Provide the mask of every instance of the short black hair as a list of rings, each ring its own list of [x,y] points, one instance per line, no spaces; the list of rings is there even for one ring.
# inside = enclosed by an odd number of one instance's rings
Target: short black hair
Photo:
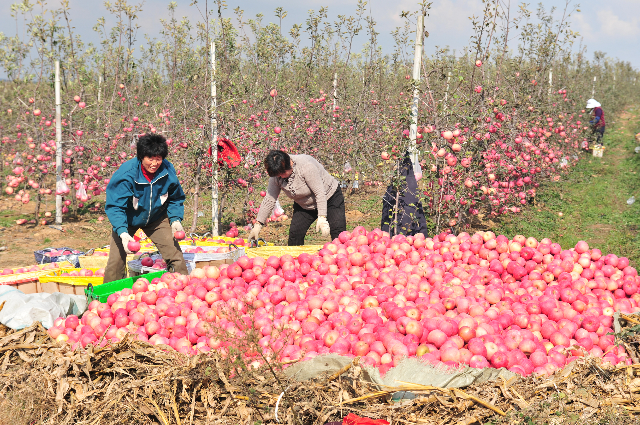
[[[146,157],[150,157],[161,156],[164,160],[168,155],[168,146],[165,137],[159,134],[145,134],[138,139],[137,146],[137,157],[141,162]]]
[[[279,150],[271,150],[265,158],[264,163],[267,172],[270,177],[275,177],[281,174],[286,171],[291,169],[291,163],[290,156],[286,152]]]

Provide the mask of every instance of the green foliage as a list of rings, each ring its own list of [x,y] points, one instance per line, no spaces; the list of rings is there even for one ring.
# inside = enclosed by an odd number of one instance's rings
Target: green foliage
[[[592,248],[598,248],[604,252],[615,252],[618,256],[627,256],[635,267],[640,263],[640,239],[638,235],[640,228],[640,214],[638,201],[629,206],[626,202],[633,195],[639,195],[640,158],[634,151],[635,146],[634,133],[640,126],[640,116],[637,107],[629,111],[627,116],[610,123],[604,141],[606,147],[603,159],[585,155],[567,178],[557,183],[549,183],[544,186],[537,197],[535,207],[527,210],[522,217],[505,219],[497,226],[496,232],[512,237],[517,234],[541,238],[547,237],[560,244],[565,249],[572,247],[580,240],[586,240]]]

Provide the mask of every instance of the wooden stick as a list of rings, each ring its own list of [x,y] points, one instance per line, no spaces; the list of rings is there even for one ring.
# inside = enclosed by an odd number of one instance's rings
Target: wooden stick
[[[528,405],[529,403],[514,389],[516,388],[509,388],[509,390],[513,392],[520,400],[524,402]]]
[[[340,404],[341,405],[355,402],[368,399],[370,398],[374,398],[390,394],[391,393],[395,391],[377,391],[379,392],[375,392],[359,397],[342,401]]]
[[[151,402],[156,409],[158,413],[157,417],[158,417],[159,420],[163,422],[164,425],[169,425],[169,421],[168,420],[162,411],[156,403],[150,398],[148,398],[148,401]]]
[[[199,382],[194,389],[192,397],[191,408],[189,418],[189,425],[193,425],[193,418],[195,411],[195,402],[197,394],[197,392],[200,388],[202,386],[202,382]],[[205,403],[207,401],[203,400],[204,404]]]
[[[436,390],[444,392],[448,391],[449,390],[438,387],[424,385],[401,381],[396,380],[396,382],[398,382],[404,384],[409,387],[414,387],[415,389],[428,390]]]
[[[640,324],[640,321],[637,320],[631,316],[626,315],[624,314],[620,314],[621,318],[628,321],[636,324]]]
[[[360,357],[356,357],[353,361],[353,362],[348,364],[332,375],[327,379],[327,383],[332,381],[336,379],[341,375],[347,371],[353,366],[351,365],[356,365],[357,367]]]
[[[384,388],[389,388],[389,390],[384,390],[370,393],[363,396],[351,399],[345,400],[339,404],[345,404],[359,401],[364,400],[371,398],[375,398],[391,394],[395,392],[410,391],[428,391],[424,389],[418,389],[411,387],[386,387]],[[434,401],[430,398],[424,403]],[[434,387],[433,387],[435,389],[439,389]]]
[[[16,344],[18,345],[14,345],[5,347],[0,347],[0,352],[5,351],[13,350],[28,349],[45,348],[49,348],[53,347],[53,345],[47,344],[43,345],[25,344]]]
[[[507,415],[502,410],[483,400],[479,398],[472,395],[468,394],[461,390],[457,388],[453,388],[452,390],[457,392],[465,398],[473,400],[479,404],[492,410],[502,416]],[[450,390],[436,387],[428,386],[406,382],[400,381],[396,381],[410,386],[414,386],[419,389],[430,390],[437,390],[443,392],[447,392]]]
[[[180,419],[178,410],[175,398],[173,398],[172,401],[172,405],[176,419],[178,425],[181,425],[181,421]]]
[[[492,410],[502,416],[506,416],[506,413],[504,412],[500,409],[481,399],[472,395],[466,393],[459,389],[455,388],[454,391],[456,391],[460,393],[481,405]]]

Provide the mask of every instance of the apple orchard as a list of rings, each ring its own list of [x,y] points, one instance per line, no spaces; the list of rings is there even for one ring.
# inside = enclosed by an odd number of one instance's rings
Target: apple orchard
[[[541,183],[561,180],[584,155],[583,142],[591,136],[585,104],[593,92],[611,118],[639,94],[638,72],[627,63],[597,53],[592,61],[576,45],[569,19],[576,10],[541,11],[535,19],[524,9],[508,11],[487,2],[484,17],[471,19],[475,35],[457,56],[442,48],[420,62],[420,80],[411,78],[417,12],[404,14],[405,23],[391,32],[396,47],[387,53],[380,46],[375,22],[360,3],[352,15],[330,23],[327,8],[311,12],[305,25],[297,24],[287,33],[278,24],[264,24],[262,15],[249,19],[238,9],[233,17],[220,1],[220,12],[199,23],[178,18],[171,3],[159,38],[140,38],[135,31],[139,8],[120,2],[107,8],[117,24],[109,29],[102,19],[95,27],[101,43],[88,45],[68,24],[74,13],[64,5],[48,20],[37,9],[15,12],[27,30],[27,38],[0,36],[0,64],[10,79],[0,84],[0,117],[2,194],[24,204],[35,201],[35,221],[46,221],[57,194],[63,196],[65,218],[88,209],[99,214],[110,175],[125,161],[135,156],[136,135],[151,132],[163,133],[187,195],[185,229],[210,231],[212,174],[216,169],[222,223],[252,224],[268,181],[261,162],[270,148],[313,155],[338,179],[376,197],[381,195],[379,186],[400,185],[396,167],[409,147],[410,108],[415,90],[418,96],[417,154],[420,196],[432,236],[390,236],[358,227],[327,244],[316,254],[239,260],[228,267],[197,269],[187,277],[168,273],[151,283],[140,282],[109,297],[108,303],[93,302],[87,315],[60,320],[48,331],[53,338],[81,345],[121,340],[127,332],[153,344],[166,344],[185,354],[214,350],[223,353],[247,343],[246,362],[260,367],[266,357],[286,361],[330,352],[359,357],[384,371],[408,355],[449,365],[506,367],[521,374],[550,374],[576,357],[591,354],[617,364],[631,362],[623,348],[614,347],[611,332],[613,311],[630,311],[639,305],[637,273],[628,260],[579,243],[573,248],[522,236],[511,238],[471,230],[474,215],[518,214],[535,196]],[[64,184],[56,185],[55,101],[53,82],[54,60],[62,66],[62,144]],[[236,167],[215,164],[207,153],[215,134],[233,141],[243,161]],[[216,108],[212,108],[211,42],[215,43]],[[426,29],[437,32],[437,23],[425,18]]]

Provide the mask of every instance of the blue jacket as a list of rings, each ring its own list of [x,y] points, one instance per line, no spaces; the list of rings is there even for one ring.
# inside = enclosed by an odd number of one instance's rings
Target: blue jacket
[[[128,227],[141,227],[158,220],[166,213],[171,223],[177,220],[182,221],[184,214],[184,205],[185,196],[173,165],[165,159],[151,182],[146,179],[141,170],[141,163],[138,158],[134,158],[121,165],[111,178],[106,190],[106,199],[105,212],[112,225],[114,231],[119,235],[124,232],[128,232]]]

